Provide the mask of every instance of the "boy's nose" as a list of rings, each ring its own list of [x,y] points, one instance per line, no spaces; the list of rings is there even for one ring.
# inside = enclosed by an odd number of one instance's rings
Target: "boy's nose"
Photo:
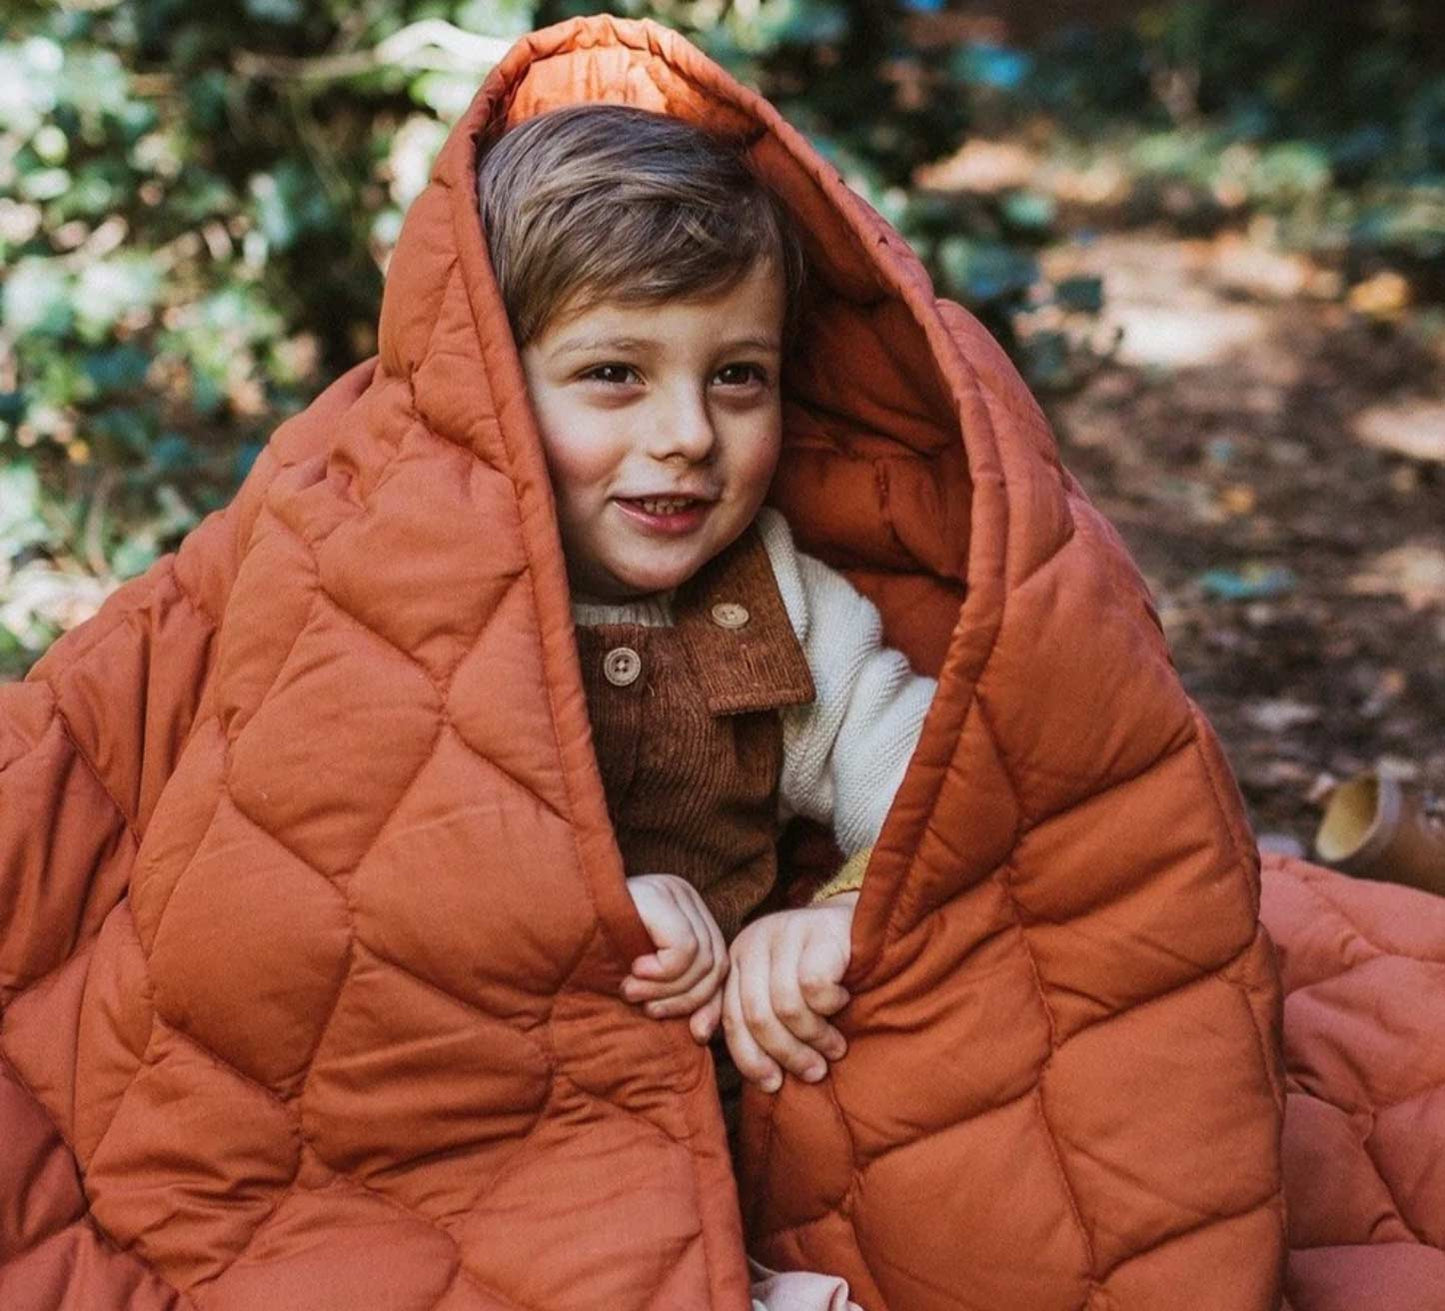
[[[679,456],[695,462],[706,459],[712,451],[716,438],[713,421],[704,398],[697,396],[678,396],[657,419],[653,441],[654,454],[660,459]]]

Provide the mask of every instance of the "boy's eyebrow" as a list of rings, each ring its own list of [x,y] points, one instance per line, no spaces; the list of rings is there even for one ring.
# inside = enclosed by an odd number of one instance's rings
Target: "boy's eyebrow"
[[[564,338],[554,349],[553,354],[562,354],[603,349],[611,349],[627,351],[657,345],[652,340],[626,336],[598,337],[580,337]]]
[[[749,347],[763,351],[777,351],[781,349],[779,340],[761,336],[748,336],[724,342],[725,349],[730,350]]]
[[[631,336],[578,337],[565,338],[553,349],[552,354],[556,355],[603,350],[629,351],[658,348],[661,344],[658,340]],[[750,348],[768,352],[780,351],[780,343],[775,339],[763,336],[747,336],[720,343],[721,350],[734,350],[742,348]]]

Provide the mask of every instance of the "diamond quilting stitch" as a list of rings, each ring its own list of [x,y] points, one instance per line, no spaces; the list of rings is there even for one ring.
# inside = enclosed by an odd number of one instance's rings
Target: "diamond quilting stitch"
[[[355,867],[397,801],[434,750],[441,724],[441,698],[424,670],[331,606],[323,606],[309,629],[298,640],[289,678],[272,690],[231,745],[227,785],[238,807],[315,868],[334,876]],[[327,718],[329,768],[315,770],[311,743],[293,727],[317,703],[343,708]],[[366,631],[371,650],[359,649],[354,636]],[[274,785],[277,777],[289,780],[283,789]],[[386,659],[373,658],[380,649],[389,653]]]

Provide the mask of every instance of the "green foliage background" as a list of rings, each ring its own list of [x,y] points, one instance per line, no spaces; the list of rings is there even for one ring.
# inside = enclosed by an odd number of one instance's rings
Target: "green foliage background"
[[[568,0],[251,0],[200,6],[189,0],[23,0],[9,5],[0,32],[0,673],[17,673],[119,580],[139,572],[231,493],[276,421],[305,404],[331,376],[372,351],[384,262],[436,148],[486,70],[486,52],[547,21],[605,7]],[[1072,314],[1098,310],[1098,285],[1040,286],[1035,252],[1060,229],[1055,198],[1019,188],[986,197],[917,188],[914,170],[957,150],[971,124],[1054,123],[1058,149],[1085,155],[1107,141],[1139,178],[1193,187],[1206,211],[1224,193],[1287,217],[1301,243],[1330,246],[1348,260],[1388,257],[1429,263],[1444,254],[1445,80],[1439,73],[1438,22],[1423,2],[1340,6],[1303,24],[1279,8],[1193,2],[1145,8],[1129,28],[1070,28],[1027,53],[968,35],[941,0],[620,0],[609,7],[677,25],[773,100],[918,247],[946,293],[969,302],[1014,349],[1041,385],[1067,378],[1059,334],[1013,340],[1014,314],[1052,299]],[[396,46],[395,37],[428,20],[492,41]]]

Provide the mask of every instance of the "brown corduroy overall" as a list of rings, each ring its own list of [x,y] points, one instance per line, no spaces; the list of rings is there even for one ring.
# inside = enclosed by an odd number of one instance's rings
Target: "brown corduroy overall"
[[[815,691],[806,659],[790,624],[760,535],[752,528],[677,591],[672,627],[612,623],[578,628],[577,639],[593,737],[610,814],[628,875],[659,872],[681,875],[696,887],[728,940],[773,888],[777,870],[778,789],[782,763],[782,728],[778,709],[812,702]]]

